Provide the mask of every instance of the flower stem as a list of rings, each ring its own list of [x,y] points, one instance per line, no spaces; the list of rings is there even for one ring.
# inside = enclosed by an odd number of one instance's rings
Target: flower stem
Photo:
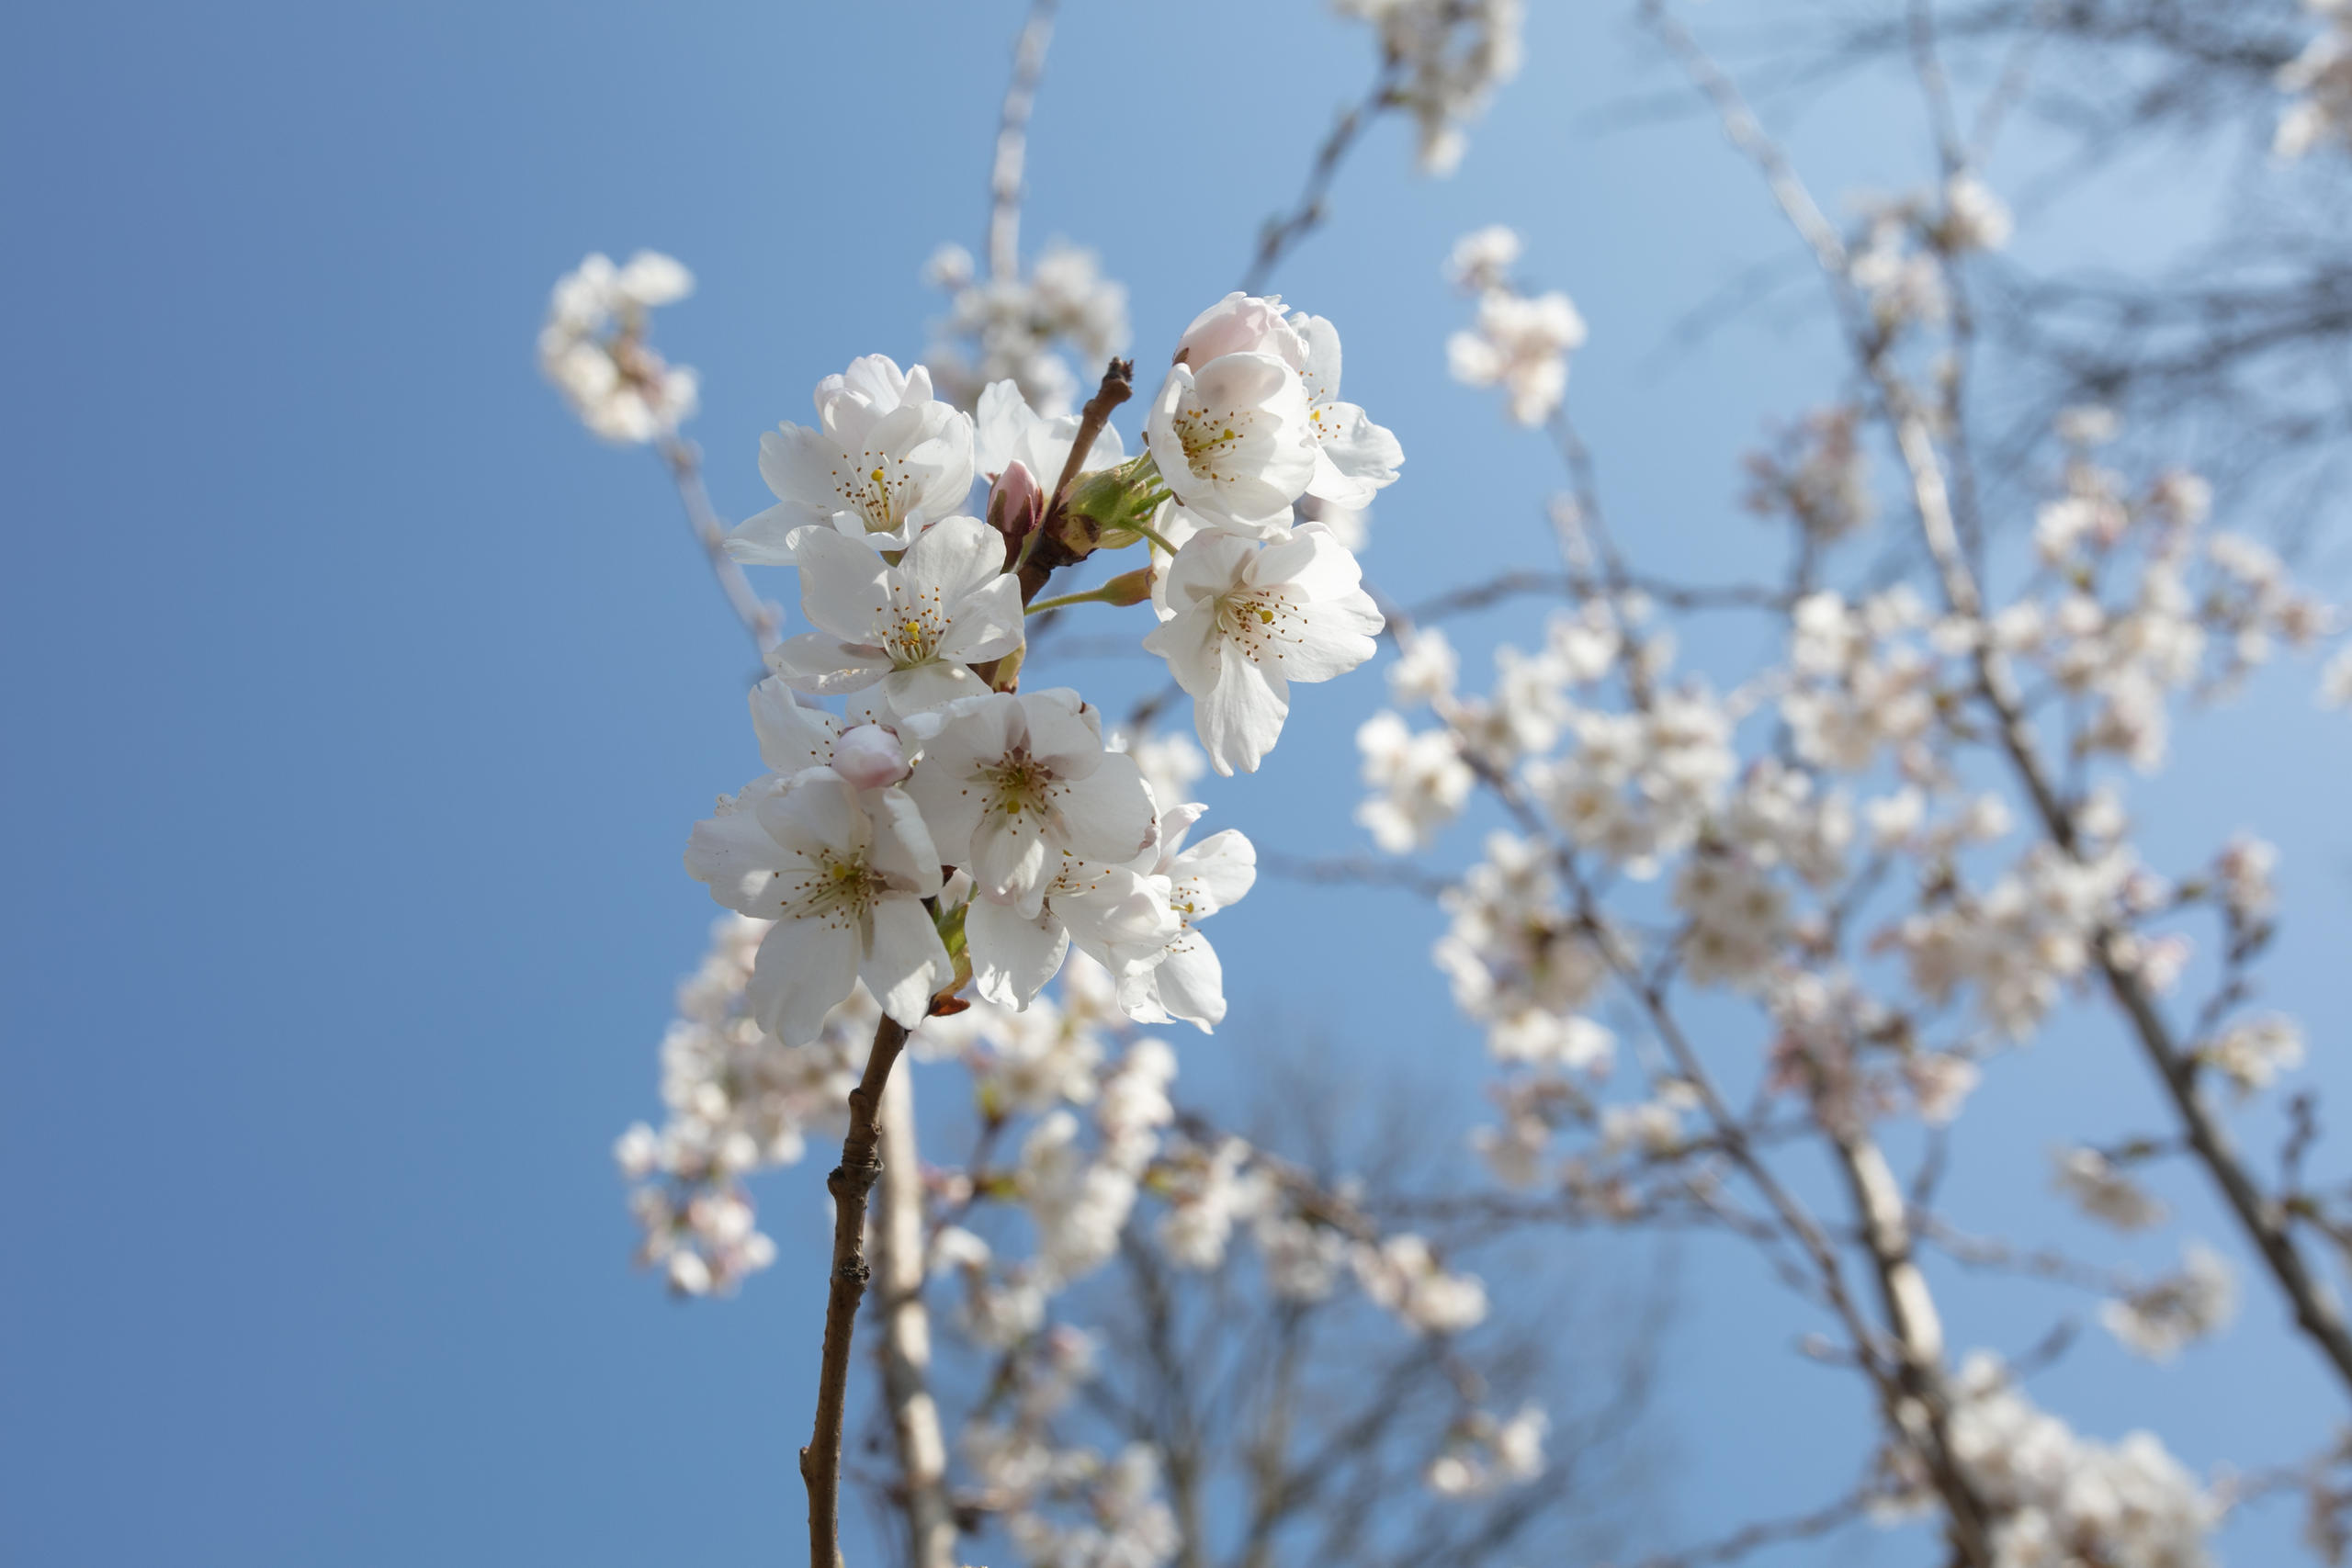
[[[1177,552],[1177,547],[1147,524],[1137,522],[1126,525],[1155,547],[1173,558]]]
[[[1035,601],[1026,606],[1025,614],[1031,615],[1084,604],[1111,602],[1103,587],[1097,589]]]

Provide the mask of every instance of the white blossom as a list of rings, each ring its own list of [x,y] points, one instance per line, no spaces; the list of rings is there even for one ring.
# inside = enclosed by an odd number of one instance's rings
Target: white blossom
[[[1481,295],[1474,328],[1453,333],[1446,347],[1453,378],[1472,387],[1500,386],[1505,389],[1510,418],[1523,426],[1540,425],[1559,406],[1565,396],[1568,375],[1567,355],[1586,342],[1588,326],[1566,294],[1554,291],[1532,299],[1497,288]]]
[[[1424,1483],[1441,1495],[1453,1498],[1479,1498],[1535,1480],[1545,1467],[1544,1443],[1551,1423],[1542,1407],[1529,1404],[1505,1421],[1483,1410],[1471,1412],[1453,1424],[1445,1449],[1423,1471]]]
[[[1097,253],[1056,239],[1035,258],[1027,276],[978,278],[972,256],[959,245],[942,246],[925,269],[927,280],[950,294],[950,314],[934,324],[935,335],[928,355],[943,396],[960,406],[971,407],[991,384],[1011,380],[1032,406],[1049,418],[1069,412],[1079,379],[1056,345],[1067,344],[1084,366],[1096,367],[1125,348],[1129,338],[1126,289],[1102,275]]]
[[[1411,707],[1439,702],[1453,696],[1459,670],[1459,657],[1442,632],[1435,628],[1417,628],[1401,640],[1400,656],[1386,671],[1391,699],[1401,707]]]
[[[1351,1250],[1350,1259],[1366,1296],[1419,1334],[1454,1334],[1475,1326],[1487,1315],[1487,1297],[1482,1281],[1474,1276],[1451,1273],[1442,1267],[1424,1237],[1402,1233],[1377,1245],[1360,1243]]]
[[[1173,364],[1148,412],[1146,444],[1170,494],[1204,524],[1263,538],[1280,535],[1293,521],[1292,503],[1306,491],[1324,458],[1312,433],[1308,394],[1300,375],[1306,355],[1301,344],[1296,364],[1269,352],[1236,351],[1194,364]]]
[[[1379,491],[1395,481],[1405,454],[1392,432],[1373,423],[1361,407],[1340,400],[1342,355],[1338,329],[1328,319],[1295,311],[1286,320],[1305,343],[1305,362],[1299,368],[1307,400],[1308,432],[1316,446],[1316,468],[1305,490],[1307,496],[1336,508],[1363,508]]]
[[[668,436],[695,412],[698,382],[694,369],[668,365],[647,342],[650,310],[687,297],[694,288],[691,274],[673,257],[643,251],[617,267],[603,254],[593,254],[556,285],[537,344],[541,369],[592,433],[609,442],[642,444]]]
[[[2297,58],[2279,68],[2277,80],[2280,91],[2295,96],[2280,117],[2274,139],[2274,152],[2282,159],[2299,158],[2324,141],[2352,142],[2352,6],[2340,0],[2305,0],[2305,8],[2326,23],[2324,30],[2314,36]]]
[[[2055,1186],[2087,1215],[2126,1232],[2151,1228],[2163,1223],[2167,1214],[2164,1205],[2132,1180],[2127,1173],[2098,1150],[2086,1147],[2073,1147],[2053,1152]]]
[[[2233,1024],[2201,1053],[2203,1059],[2223,1075],[2241,1097],[2268,1087],[2279,1072],[2300,1068],[2305,1056],[2302,1030],[2293,1020],[2281,1015],[2267,1015]]]
[[[791,1045],[815,1039],[828,1015],[862,978],[890,1017],[910,1028],[923,1020],[932,994],[950,981],[954,968],[922,901],[941,886],[940,862],[914,802],[897,787],[859,792],[829,768],[810,768],[785,780],[772,774],[754,782],[694,829],[685,855],[688,873],[709,885],[715,899],[742,914],[776,921],[763,941],[749,990],[749,1005],[761,1025]]]
[[[1451,731],[1441,728],[1411,733],[1398,716],[1383,710],[1365,722],[1356,732],[1364,784],[1374,793],[1356,808],[1355,819],[1368,830],[1383,850],[1399,854],[1428,847],[1438,832],[1459,815],[1476,780]]]
[[[1361,18],[1377,29],[1385,57],[1402,64],[1405,74],[1396,95],[1412,111],[1419,125],[1419,162],[1423,172],[1442,176],[1454,171],[1467,145],[1464,126],[1481,116],[1495,88],[1517,75],[1522,54],[1523,0],[1332,0],[1340,15]]]
[[[1491,225],[1462,236],[1453,246],[1443,272],[1447,281],[1462,292],[1475,296],[1491,289],[1508,288],[1512,270],[1522,254],[1523,242],[1518,232],[1504,225]]]
[[[1001,658],[1023,645],[1023,615],[1018,578],[1004,573],[1003,537],[973,517],[952,517],[924,531],[894,567],[864,545],[816,529],[798,536],[803,613],[820,630],[786,639],[770,656],[771,667],[796,690],[819,694],[855,693],[878,683],[890,712],[904,718],[988,691],[970,667]]]
[[[928,371],[919,364],[903,372],[888,356],[875,355],[853,361],[846,373],[824,377],[814,393],[819,424],[806,427],[786,422],[762,437],[759,468],[778,503],[740,524],[729,537],[729,550],[737,559],[756,564],[795,564],[802,528],[828,528],[878,550],[905,551],[931,524],[965,510],[974,476],[973,425],[969,415],[934,397]]]
[[[1080,417],[1074,414],[1042,414],[1033,408],[1012,379],[991,383],[979,393],[975,421],[975,464],[980,475],[991,480],[1017,461],[1024,465],[1042,488],[1057,483],[1080,429]],[[1125,459],[1124,446],[1116,432],[1105,423],[1078,469],[1080,475],[1114,467]]]
[[[1157,826],[1153,801],[1133,758],[1103,748],[1098,712],[1068,688],[1030,693],[985,694],[956,702],[925,742],[922,757],[906,788],[922,810],[945,863],[971,870],[979,897],[1014,907],[1025,919],[1040,914],[1046,886],[1062,863],[1075,859],[1114,864],[1131,860],[1152,845]]]
[[[1221,531],[1204,530],[1182,544],[1167,576],[1168,616],[1143,642],[1146,649],[1165,658],[1177,682],[1193,698],[1196,730],[1217,773],[1253,772],[1278,739],[1289,708],[1288,687],[1292,682],[1321,682],[1351,670],[1373,655],[1383,619],[1361,586],[1358,564],[1317,525],[1308,525],[1267,544]]]
[[[2200,1243],[2190,1242],[2185,1249],[2179,1271],[2101,1306],[2100,1323],[2131,1351],[2159,1362],[2170,1361],[2187,1344],[2217,1331],[2230,1320],[2235,1310],[2235,1285],[2227,1263],[2216,1253]]]

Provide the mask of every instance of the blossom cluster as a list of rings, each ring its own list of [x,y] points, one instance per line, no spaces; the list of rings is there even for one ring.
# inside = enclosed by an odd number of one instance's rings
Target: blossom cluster
[[[2065,1568],[2077,1563],[2109,1568],[2203,1568],[2211,1562],[2203,1539],[2219,1513],[2214,1502],[2153,1434],[2137,1430],[2112,1445],[2084,1438],[2027,1398],[2011,1371],[1997,1357],[1979,1350],[1966,1358],[1955,1377],[1950,1426],[1952,1454],[1993,1513],[1993,1568]],[[1890,1514],[1924,1504],[1928,1489],[1913,1461],[1898,1450],[1888,1464],[1903,1489],[1882,1510]]]
[[[669,366],[650,346],[646,335],[650,310],[690,295],[693,277],[679,262],[658,253],[641,251],[619,267],[603,254],[593,254],[556,285],[537,345],[541,369],[591,432],[616,444],[642,444],[670,434],[696,410],[698,378],[691,368]]]
[[[1499,386],[1505,390],[1510,417],[1521,425],[1541,425],[1563,401],[1567,385],[1567,355],[1585,343],[1588,326],[1567,296],[1555,290],[1529,297],[1512,284],[1510,272],[1521,252],[1521,241],[1514,231],[1498,225],[1474,232],[1455,244],[1446,272],[1457,288],[1477,299],[1474,327],[1454,333],[1447,344],[1448,364],[1455,380],[1475,387]]]
[[[2304,0],[2305,8],[2325,24],[2297,58],[2282,66],[2278,73],[2278,87],[2293,96],[2277,125],[2273,149],[2279,158],[2299,158],[2325,141],[2352,142],[2352,5],[2344,0]]]
[[[1467,147],[1465,126],[1482,116],[1495,90],[1516,75],[1522,61],[1523,0],[1332,0],[1338,14],[1365,22],[1377,31],[1385,62],[1397,76],[1392,98],[1412,112],[1419,127],[1419,162],[1423,172],[1444,176],[1456,169]]]
[[[925,279],[949,296],[949,313],[936,323],[928,359],[944,396],[962,408],[972,409],[988,387],[1010,379],[1031,408],[1051,419],[1069,412],[1080,390],[1078,378],[1057,346],[1066,344],[1082,364],[1097,363],[1125,349],[1130,337],[1125,286],[1103,275],[1097,253],[1055,240],[1036,257],[1026,277],[982,276],[969,251],[953,243],[940,247],[925,268]]]
[[[1036,588],[1020,570],[1042,548],[1070,561],[1115,544],[1154,540],[1148,585],[1077,596],[1152,604],[1160,623],[1144,640],[1193,699],[1197,731],[1220,773],[1253,770],[1281,734],[1292,682],[1327,681],[1369,658],[1380,622],[1346,547],[1295,511],[1303,497],[1356,505],[1394,479],[1403,456],[1393,436],[1340,397],[1340,338],[1329,321],[1237,293],[1191,323],[1149,412],[1144,455],[1129,460],[1115,432],[1073,418],[1037,412],[1012,381],[991,383],[970,415],[935,394],[928,371],[870,355],[818,385],[816,425],[786,424],[762,441],[761,471],[778,499],[729,536],[739,560],[797,566],[808,632],[783,641],[750,705],[766,773],[721,803],[689,840],[688,869],[738,914],[771,921],[748,990],[754,1018],[789,1045],[806,1044],[860,981],[899,1024],[911,1028],[967,976],[982,998],[1025,1007],[1076,948],[1110,970],[1128,1017],[1212,1026],[1225,1011],[1219,964],[1197,926],[1250,888],[1255,853],[1236,830],[1185,843],[1203,807],[1157,797],[1134,757],[1108,744],[1099,712],[1069,688],[1016,691],[1027,605]],[[976,475],[990,483],[985,520],[967,511]],[[811,705],[820,696],[844,699],[841,715]]]

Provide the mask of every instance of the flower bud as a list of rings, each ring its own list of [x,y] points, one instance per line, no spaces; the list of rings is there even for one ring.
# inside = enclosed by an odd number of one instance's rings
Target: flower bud
[[[1196,367],[1228,354],[1254,352],[1274,355],[1296,369],[1304,368],[1307,353],[1304,338],[1285,321],[1279,297],[1252,297],[1237,291],[1196,317],[1180,340],[1173,362]]]
[[[832,770],[857,789],[875,788],[899,783],[910,773],[898,737],[887,728],[869,724],[847,729],[834,744]]]
[[[1017,553],[1022,542],[1042,523],[1046,499],[1035,476],[1021,459],[1012,459],[990,489],[985,521],[1006,539],[1009,553]]]

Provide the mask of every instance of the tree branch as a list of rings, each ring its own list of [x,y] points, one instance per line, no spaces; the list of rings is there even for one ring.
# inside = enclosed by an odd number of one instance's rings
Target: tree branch
[[[839,1495],[846,1392],[855,1316],[870,1274],[863,1251],[867,1196],[883,1169],[878,1156],[880,1102],[891,1070],[906,1042],[907,1031],[886,1014],[881,1020],[860,1082],[848,1097],[850,1122],[840,1163],[829,1176],[826,1186],[835,1203],[834,1238],[816,1416],[810,1444],[799,1450],[799,1468],[808,1492],[811,1568],[839,1565]]]

